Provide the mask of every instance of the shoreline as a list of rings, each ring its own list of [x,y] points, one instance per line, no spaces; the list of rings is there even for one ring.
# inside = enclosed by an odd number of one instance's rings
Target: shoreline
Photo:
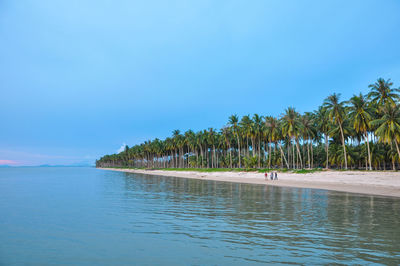
[[[110,168],[98,168],[98,169],[142,174],[195,179],[238,183],[257,184],[284,187],[303,188],[319,189],[369,195],[396,197],[400,197],[400,172],[378,172],[348,171],[344,172],[334,171],[324,171],[304,174],[292,173],[278,173],[278,180],[265,180],[264,173],[250,172],[203,172],[189,171],[149,170],[111,168]]]

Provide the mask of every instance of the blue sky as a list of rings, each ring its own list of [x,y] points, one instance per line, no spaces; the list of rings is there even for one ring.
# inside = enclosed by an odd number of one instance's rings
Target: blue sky
[[[315,110],[329,93],[339,92],[345,99],[355,93],[367,91],[367,86],[379,77],[391,78],[396,87],[400,86],[400,1],[393,1],[219,1],[90,1],[2,0],[0,4],[0,164],[28,165],[91,162],[103,154],[116,152],[123,143],[133,145],[152,138],[169,136],[174,129],[195,130],[211,127],[220,128],[231,114],[279,115],[286,107],[291,106],[302,112]]]

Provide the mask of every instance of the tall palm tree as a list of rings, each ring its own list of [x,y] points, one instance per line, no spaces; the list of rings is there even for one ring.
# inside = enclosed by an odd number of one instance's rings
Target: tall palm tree
[[[345,169],[348,169],[347,164],[347,158],[343,128],[345,117],[344,103],[340,101],[340,94],[338,94],[334,93],[326,98],[324,101],[324,107],[327,108],[328,114],[331,121],[339,127],[340,131],[343,150],[343,154],[345,166]]]
[[[232,168],[232,156],[231,149],[230,132],[230,128],[225,126],[225,127],[222,128],[221,132],[224,140],[227,145],[227,146],[229,153],[229,158],[230,168]]]
[[[381,118],[376,119],[370,122],[372,125],[377,127],[375,134],[378,137],[380,142],[390,144],[394,142],[396,147],[397,152],[400,159],[400,152],[398,144],[400,140],[400,105],[394,105],[387,103],[382,110],[383,114]]]
[[[371,155],[368,136],[368,133],[370,129],[370,123],[372,120],[372,115],[373,111],[364,97],[360,92],[359,96],[355,95],[349,100],[349,107],[348,105],[350,119],[354,129],[358,133],[362,133],[364,136],[364,140],[367,147],[367,152],[369,165],[369,169],[372,170]]]
[[[265,116],[265,126],[266,134],[268,137],[269,142],[274,143],[278,143],[279,148],[281,153],[282,158],[283,157],[286,164],[287,168],[289,168],[289,164],[288,163],[285,155],[279,142],[283,139],[282,134],[281,126],[278,119],[275,118],[271,116],[267,116],[266,118]],[[271,149],[269,145],[269,151],[268,155],[269,163],[269,169],[271,166]]]
[[[300,117],[301,129],[301,133],[303,138],[303,142],[307,141],[307,147],[308,167],[311,168],[312,166],[312,156],[310,156],[310,149],[312,153],[312,140],[315,136],[314,121],[311,113],[305,113],[304,115]]]
[[[190,155],[195,153],[196,142],[195,137],[195,133],[191,130],[189,128],[189,130],[185,132],[185,142],[187,146],[188,150],[187,149],[188,155],[187,165],[189,168],[189,161]]]
[[[213,128],[209,128],[208,133],[208,142],[210,143],[212,148],[211,153],[211,168],[213,168],[215,167],[214,163],[215,159],[215,150],[216,134],[215,130]]]
[[[324,136],[325,147],[326,159],[326,163],[325,165],[326,169],[329,169],[329,133],[331,130],[331,123],[329,117],[329,115],[326,108],[322,106],[321,105],[315,113],[317,128],[319,132],[321,132]]]
[[[172,138],[174,151],[173,160],[174,167],[177,168],[179,167],[178,162],[179,164],[178,157],[178,145],[180,133],[180,130],[176,129],[177,130],[173,130],[172,135],[173,135]]]
[[[249,154],[249,138],[251,138],[252,136],[253,130],[252,125],[252,121],[249,115],[244,115],[246,116],[243,116],[239,123],[240,127],[241,127],[245,137],[246,137],[246,149],[243,153],[245,154],[247,149],[247,156],[251,156]],[[252,144],[253,154],[254,156],[254,142],[253,137],[252,139]]]
[[[262,122],[263,117],[257,114],[254,114],[253,117],[253,127],[255,134],[255,135],[258,140],[257,149],[258,147],[258,168],[260,168],[261,152],[261,137],[263,126],[263,120]]]
[[[293,145],[295,145],[297,150],[298,156],[298,157],[300,159],[300,163],[301,169],[303,165],[300,151],[299,146],[298,138],[300,134],[301,129],[301,125],[299,121],[299,114],[294,110],[296,109],[292,107],[288,107],[285,111],[284,115],[282,117],[282,126],[283,134],[289,137],[294,143]],[[294,160],[295,155],[294,154],[294,149],[293,152],[293,166],[295,165]]]
[[[239,168],[241,168],[241,161],[240,144],[239,130],[238,123],[239,119],[237,115],[231,115],[229,118],[229,124],[230,124],[232,128],[234,133],[236,134],[238,147],[238,152]]]
[[[399,96],[395,92],[399,92],[399,89],[392,89],[391,87],[393,84],[390,79],[386,80],[386,82],[383,78],[379,78],[375,83],[368,86],[371,90],[369,94],[368,93],[368,98],[374,103],[378,104],[380,108],[382,108],[387,104],[395,104],[395,100],[399,100]]]

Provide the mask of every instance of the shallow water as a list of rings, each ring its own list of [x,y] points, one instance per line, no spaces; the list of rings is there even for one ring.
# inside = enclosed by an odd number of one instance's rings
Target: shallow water
[[[322,263],[357,264],[381,263],[386,264],[400,264],[400,199],[307,189],[270,187],[262,185],[236,184],[201,180],[142,175],[108,171],[91,168],[2,168],[0,172],[0,265],[46,265],[53,264],[96,265],[147,265],[151,264],[174,265],[202,265],[225,264],[236,265],[266,263],[285,264],[318,264]]]

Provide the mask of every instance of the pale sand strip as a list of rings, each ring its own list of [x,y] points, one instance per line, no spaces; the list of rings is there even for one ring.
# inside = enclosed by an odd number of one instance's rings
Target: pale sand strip
[[[400,172],[387,172],[339,171],[325,171],[308,174],[278,173],[279,180],[265,180],[264,174],[252,172],[206,172],[184,171],[143,170],[106,168],[103,169],[151,175],[167,176],[208,180],[228,182],[258,184],[287,187],[305,188],[309,188],[330,190],[363,194],[379,195],[384,196],[400,197]]]

